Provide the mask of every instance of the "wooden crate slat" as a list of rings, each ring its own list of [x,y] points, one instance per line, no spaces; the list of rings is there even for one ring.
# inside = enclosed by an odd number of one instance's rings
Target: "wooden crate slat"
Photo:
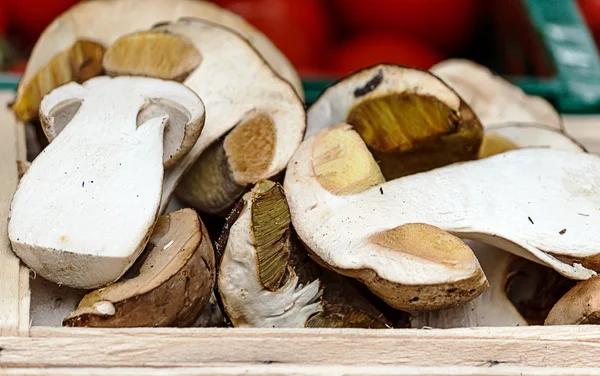
[[[480,328],[447,330],[316,330],[176,329],[144,330],[111,330],[31,329],[31,337],[0,337],[0,367],[146,367],[181,366],[185,367],[218,366],[241,364],[297,364],[319,366],[446,366],[481,367],[500,365],[515,367],[573,367],[577,368],[600,367],[600,326],[576,327]]]
[[[29,328],[29,299],[28,270],[20,264],[20,260],[13,253],[7,236],[7,224],[11,201],[18,182],[16,159],[25,159],[26,154],[24,126],[17,124],[11,111],[7,108],[8,102],[12,100],[14,95],[12,92],[0,92],[0,231],[0,282],[0,332],[0,336],[21,334],[26,335]]]
[[[310,366],[293,364],[281,365],[277,364],[263,365],[247,365],[241,364],[236,366],[208,367],[199,368],[191,367],[163,368],[68,368],[15,368],[0,370],[0,375],[49,376],[57,375],[122,376],[139,376],[176,375],[180,376],[195,375],[229,376],[236,375],[270,375],[315,376],[319,375],[334,376],[384,376],[388,375],[411,376],[436,376],[440,375],[473,376],[493,375],[498,376],[533,376],[576,375],[580,376],[597,375],[599,370],[590,368],[528,368],[507,366],[503,365],[475,367],[407,367],[385,366],[370,367],[360,366],[355,367],[343,366]]]

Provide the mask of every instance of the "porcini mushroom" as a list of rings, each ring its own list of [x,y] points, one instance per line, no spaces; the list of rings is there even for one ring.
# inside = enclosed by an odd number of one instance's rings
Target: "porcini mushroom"
[[[505,151],[528,147],[541,147],[584,152],[586,150],[576,140],[567,135],[564,131],[541,124],[510,122],[490,126],[485,129],[485,134],[479,152],[479,158],[483,158],[492,155],[498,154]]]
[[[417,69],[388,64],[379,64],[359,71],[348,76],[326,89],[307,112],[307,136],[327,127],[342,123],[350,124],[362,138],[377,161],[384,176],[389,179],[424,171],[458,161],[476,159],[483,134],[481,126],[468,105],[449,87],[442,81],[428,72]],[[402,163],[396,163],[401,154]]]
[[[600,276],[596,276],[587,280],[580,282],[565,294],[552,308],[545,321],[544,325],[575,325],[600,324],[600,298],[599,294],[600,288]]]
[[[540,323],[539,317],[544,317],[549,307],[548,302],[565,288],[564,278],[553,270],[477,241],[467,240],[466,244],[474,251],[490,284],[489,288],[473,301],[447,309],[418,313],[410,316],[412,327],[454,328],[459,327],[488,326],[521,326]],[[557,129],[537,124],[517,123],[507,123],[486,128],[484,140],[480,149],[480,159],[518,148],[545,147],[564,150],[585,151],[576,141]]]
[[[342,124],[320,131],[304,140],[290,161],[284,183],[294,227],[307,248],[326,265],[342,274],[359,279],[381,298],[394,307],[411,312],[443,308],[473,300],[486,288],[487,282],[475,257],[467,246],[454,236],[478,240],[550,266],[569,278],[586,279],[594,275],[600,246],[600,234],[594,231],[600,194],[593,187],[600,185],[600,156],[564,150],[535,148],[515,150],[476,161],[468,161],[385,182],[373,157],[360,137],[349,125]],[[560,233],[567,226],[567,234]]]
[[[148,28],[159,22],[172,21],[182,17],[199,17],[228,27],[238,32],[250,41],[277,73],[292,83],[299,95],[303,95],[301,82],[296,72],[285,56],[258,30],[234,13],[219,7],[207,1],[193,0],[173,0],[166,2],[162,0],[108,0],[104,1],[80,2],[54,20],[45,30],[39,38],[29,58],[26,69],[19,85],[17,96],[13,109],[20,121],[29,121],[38,117],[38,108],[43,96],[55,88],[70,81],[82,82],[103,72],[102,63],[103,55],[107,47],[123,35]]]
[[[225,215],[233,205],[250,186],[260,180],[278,175],[285,167],[293,152],[302,139],[306,125],[304,106],[289,83],[280,78],[246,40],[233,31],[206,21],[189,19],[181,19],[176,22],[161,24],[153,29],[124,36],[108,49],[105,62],[108,71],[114,74],[129,74],[160,75],[162,70],[158,64],[150,65],[143,55],[130,52],[149,48],[157,55],[163,56],[176,53],[168,47],[178,38],[193,45],[202,56],[202,60],[183,82],[198,94],[210,110],[207,114],[205,129],[192,151],[184,159],[181,164],[166,174],[162,207],[164,208],[184,172],[188,171],[179,184],[177,192],[181,198],[201,212]]]
[[[196,213],[190,209],[182,209],[159,218],[148,243],[144,259],[138,269],[132,268],[138,274],[90,293],[83,297],[76,310],[64,319],[63,326],[120,327],[161,326],[189,326],[196,321],[210,298],[215,281],[215,264],[213,247],[203,224]]]
[[[463,59],[450,59],[439,63],[430,68],[430,72],[439,77],[457,92],[471,107],[485,128],[493,124],[511,122],[540,123],[558,129],[562,129],[562,121],[561,117],[551,104],[543,98],[536,96],[530,96],[524,93],[522,89],[503,78],[493,73],[487,68],[474,62]]]
[[[389,324],[378,311],[351,286],[345,278],[332,272],[324,272],[313,262],[296,238],[290,223],[290,215],[285,195],[280,185],[270,181],[260,181],[250,192],[246,193],[229,218],[218,247],[222,250],[218,281],[218,286],[224,309],[234,326],[239,327],[343,327],[384,328]]]
[[[41,104],[41,117],[44,123],[63,130],[54,140],[33,162],[21,180],[12,202],[9,226],[9,236],[14,252],[34,271],[53,282],[77,288],[95,288],[117,280],[132,264],[144,248],[159,211],[164,166],[183,156],[199,135],[204,120],[204,106],[196,94],[180,83],[151,78],[133,77],[110,78],[105,76],[91,79],[84,84],[70,83],[54,90],[45,97]]]

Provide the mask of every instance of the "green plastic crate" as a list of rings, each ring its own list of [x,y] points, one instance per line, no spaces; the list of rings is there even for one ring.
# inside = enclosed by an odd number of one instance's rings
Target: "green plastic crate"
[[[574,0],[521,0],[529,16],[531,23],[547,50],[553,62],[556,72],[555,76],[548,79],[529,77],[506,77],[528,93],[541,96],[548,99],[563,113],[600,113],[600,59],[593,39]],[[331,84],[333,80],[306,80],[303,82],[306,95],[306,103],[311,104],[325,88]],[[17,86],[19,77],[12,75],[0,74],[0,89],[7,90],[15,90]]]

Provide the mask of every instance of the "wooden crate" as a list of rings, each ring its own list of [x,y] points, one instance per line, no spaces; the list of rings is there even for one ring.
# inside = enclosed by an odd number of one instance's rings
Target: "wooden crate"
[[[442,374],[465,375],[521,375],[596,374],[600,372],[600,326],[493,328],[472,328],[445,330],[408,329],[365,330],[343,329],[306,329],[276,330],[220,328],[158,329],[106,329],[31,327],[29,311],[29,272],[12,252],[7,235],[7,219],[11,199],[17,185],[16,159],[24,159],[26,154],[24,130],[2,106],[0,110],[0,374],[15,375],[53,375],[72,374],[115,375],[200,374],[223,375],[245,374],[346,375],[437,375]],[[600,120],[595,117],[574,117],[566,119],[566,129],[592,152],[600,153]],[[12,99],[12,94],[0,94],[0,105]]]

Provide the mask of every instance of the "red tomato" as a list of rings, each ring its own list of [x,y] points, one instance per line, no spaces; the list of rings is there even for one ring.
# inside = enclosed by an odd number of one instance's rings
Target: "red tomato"
[[[50,22],[73,5],[79,0],[5,0],[7,5],[7,10],[10,15],[10,26],[24,43],[31,43],[35,42],[41,33]]]
[[[347,75],[347,74],[368,66],[383,62],[392,63],[415,67],[423,69],[428,69],[433,65],[445,59],[443,54],[435,48],[428,45],[414,38],[408,36],[383,34],[366,34],[359,36],[332,50],[329,56],[329,65],[333,72],[338,75]]]
[[[321,56],[330,39],[331,31],[330,22],[322,1],[318,0],[217,0],[216,3],[240,15],[270,38],[273,42],[289,59],[296,68],[304,68],[317,66]]]
[[[3,35],[6,31],[8,18],[8,14],[5,0],[0,0],[0,35]]]
[[[343,21],[354,29],[372,31],[397,31],[416,36],[448,52],[454,52],[463,48],[473,35],[480,18],[484,17],[480,7],[488,0],[333,0]]]

